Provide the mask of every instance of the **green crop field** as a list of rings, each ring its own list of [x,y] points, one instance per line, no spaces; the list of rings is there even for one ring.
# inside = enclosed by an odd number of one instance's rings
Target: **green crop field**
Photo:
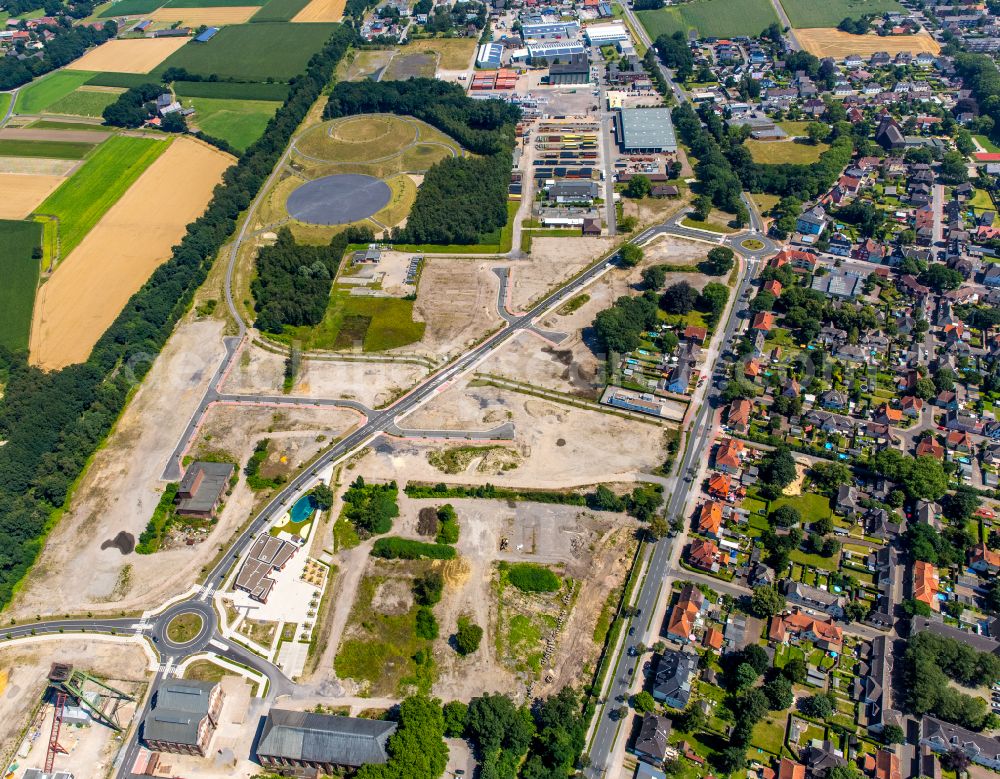
[[[287,84],[274,83],[202,82],[178,81],[172,84],[175,95],[181,98],[211,98],[221,100],[250,100],[283,102],[287,97],[289,88]]]
[[[97,124],[77,121],[64,121],[49,119],[39,119],[27,126],[31,129],[69,130],[76,131],[87,131],[99,133],[108,133],[108,128]]]
[[[94,148],[94,144],[82,142],[46,141],[26,140],[0,139],[0,157],[26,157],[60,159],[82,159]]]
[[[42,225],[34,222],[0,220],[0,276],[5,281],[0,286],[0,345],[12,349],[25,349],[28,345],[34,300],[39,271],[39,260],[32,258],[32,251],[41,244]]]
[[[11,100],[11,93],[0,93],[0,118],[6,116]]]
[[[56,102],[65,97],[87,82],[97,74],[89,71],[58,70],[33,82],[18,93],[14,109],[21,114],[35,114],[40,113]]]
[[[85,83],[92,86],[117,87],[126,89],[143,85],[149,83],[156,83],[157,79],[147,74],[105,72],[97,74]]]
[[[781,0],[781,4],[794,28],[834,28],[846,17],[857,19],[866,14],[880,14],[890,11],[905,11],[902,5],[894,0],[825,0],[821,3],[811,0]]]
[[[46,113],[94,117],[101,117],[104,109],[116,101],[120,93],[109,91],[101,91],[82,89],[77,89],[46,107]]]
[[[55,216],[59,221],[60,255],[66,257],[109,209],[127,190],[143,171],[165,151],[170,142],[136,137],[116,136],[103,143],[77,172],[61,185],[36,209],[36,213]]]
[[[181,100],[186,108],[189,104],[195,108],[195,114],[190,120],[206,134],[226,140],[241,152],[260,137],[267,123],[282,103],[271,101],[243,100],[222,100],[206,98],[185,99]]]
[[[150,13],[164,5],[165,0],[118,0],[102,12],[100,16],[104,18],[122,16],[140,15]]]
[[[263,5],[266,0],[168,0],[163,7],[172,8],[195,8],[218,7],[234,7],[257,6]]]
[[[270,0],[249,20],[254,23],[265,22],[289,21],[308,4],[309,0]]]
[[[725,37],[741,35],[756,35],[778,19],[769,0],[691,0],[691,2],[654,11],[638,11],[637,15],[649,34],[654,40],[661,34],[672,34],[677,31],[686,33],[692,28],[697,29],[701,37]]]
[[[269,77],[279,81],[287,81],[304,71],[308,61],[321,48],[337,25],[330,24],[255,23],[225,27],[207,43],[188,43],[169,57],[153,72],[154,77],[171,67],[184,68],[192,73],[247,80],[266,81]]]

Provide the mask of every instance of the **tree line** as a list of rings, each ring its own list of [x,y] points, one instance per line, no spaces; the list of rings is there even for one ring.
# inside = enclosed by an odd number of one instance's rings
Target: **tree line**
[[[45,44],[40,56],[21,59],[15,56],[0,57],[0,90],[10,90],[28,83],[37,77],[64,66],[80,57],[89,48],[100,44],[117,36],[118,31],[117,24],[110,20],[106,21],[100,30],[88,25],[72,26],[68,19],[64,19],[55,25],[44,25],[38,28],[36,32],[47,31],[56,36]],[[20,54],[24,49],[24,43],[17,43],[15,49]]]
[[[340,26],[309,63],[306,72],[296,79],[283,106],[276,112],[261,138],[251,146],[237,164],[227,169],[204,214],[191,224],[169,258],[132,297],[95,346],[86,362],[49,373],[28,365],[26,354],[0,351],[0,376],[7,380],[0,408],[0,437],[7,442],[0,450],[0,471],[5,475],[0,491],[0,605],[7,605],[17,582],[25,575],[38,553],[51,512],[65,504],[69,487],[82,471],[87,460],[109,432],[138,380],[142,379],[205,278],[219,250],[235,229],[237,218],[257,194],[296,129],[329,80],[330,74],[354,39],[354,31]]]
[[[448,134],[469,150],[482,157],[452,157],[436,164],[427,172],[404,228],[393,231],[392,241],[409,243],[471,244],[502,228],[507,222],[507,195],[514,143],[514,127],[521,114],[516,106],[497,100],[472,100],[459,85],[425,78],[403,81],[381,82],[340,82],[332,91],[323,116],[332,118],[371,113],[388,113],[413,116]]]

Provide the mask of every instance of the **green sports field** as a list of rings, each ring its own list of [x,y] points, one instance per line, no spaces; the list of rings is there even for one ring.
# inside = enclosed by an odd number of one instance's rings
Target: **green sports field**
[[[123,136],[116,136],[109,139],[67,180],[36,209],[36,213],[57,217],[59,224],[60,256],[66,257],[140,175],[169,145],[169,141]]]
[[[92,90],[81,88],[74,91],[54,102],[45,109],[45,113],[92,117],[100,117],[106,107],[117,101],[120,92]]]
[[[31,258],[33,249],[40,245],[42,226],[36,222],[0,220],[0,276],[5,281],[0,286],[0,345],[12,349],[26,349],[28,345],[34,300],[39,271],[39,260]]]
[[[258,23],[263,22],[289,21],[308,4],[309,0],[269,0],[249,21]]]
[[[75,160],[82,159],[93,150],[95,144],[82,142],[0,139],[0,157],[26,157]]]
[[[867,14],[882,14],[888,11],[905,11],[902,5],[894,0],[825,0],[821,3],[814,0],[781,0],[781,4],[794,28],[836,27],[845,17],[856,19]]]
[[[287,81],[303,72],[310,58],[319,51],[338,24],[250,23],[226,26],[207,43],[189,42],[165,60],[153,73],[154,77],[171,67],[183,68],[192,73],[208,76],[215,74],[222,78],[234,78],[247,81],[265,81],[270,78],[279,81]]]
[[[691,0],[691,2],[654,11],[638,11],[637,15],[650,36],[654,40],[662,34],[672,34],[677,31],[687,34],[690,29],[697,29],[700,37],[726,37],[742,35],[756,35],[778,20],[770,0]]]
[[[271,101],[239,100],[223,100],[207,98],[182,99],[184,107],[190,105],[195,108],[195,114],[190,121],[208,135],[224,139],[237,149],[243,151],[251,144],[260,137],[267,123],[282,103]]]
[[[56,102],[64,98],[94,77],[97,73],[86,71],[58,70],[36,80],[21,90],[18,94],[15,106],[16,112],[22,114],[35,114],[43,112]]]

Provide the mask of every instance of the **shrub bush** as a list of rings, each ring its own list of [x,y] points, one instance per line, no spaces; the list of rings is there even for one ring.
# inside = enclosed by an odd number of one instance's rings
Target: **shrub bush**
[[[377,540],[374,545],[371,554],[377,557],[388,559],[407,559],[411,560],[425,558],[446,560],[453,559],[456,555],[455,549],[447,545],[429,543],[396,537],[385,537]]]
[[[549,569],[535,563],[518,563],[510,566],[507,570],[508,579],[512,585],[524,592],[553,592],[558,591],[561,585],[561,579]]]

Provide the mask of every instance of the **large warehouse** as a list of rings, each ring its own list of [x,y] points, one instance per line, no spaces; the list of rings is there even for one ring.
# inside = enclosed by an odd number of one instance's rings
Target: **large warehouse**
[[[624,24],[620,22],[613,22],[587,26],[584,30],[585,37],[592,46],[612,45],[621,41],[625,41],[629,40],[629,34]]]
[[[675,131],[671,119],[670,108],[623,108],[618,111],[618,140],[623,153],[642,153],[677,152],[677,145]]]

